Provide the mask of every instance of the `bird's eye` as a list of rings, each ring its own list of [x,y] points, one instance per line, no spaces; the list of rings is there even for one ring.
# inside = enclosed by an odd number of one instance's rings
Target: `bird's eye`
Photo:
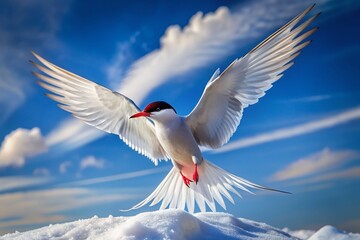
[[[156,111],[160,111],[161,110],[158,106],[158,108],[156,108]]]

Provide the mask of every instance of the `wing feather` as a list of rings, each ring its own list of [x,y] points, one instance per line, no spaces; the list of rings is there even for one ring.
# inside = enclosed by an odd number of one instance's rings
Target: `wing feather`
[[[33,52],[35,56],[43,65],[32,62],[32,64],[46,75],[38,73],[33,74],[41,80],[37,82],[40,86],[51,92],[51,94],[45,94],[51,99],[59,103],[58,106],[62,109],[69,112],[75,117],[83,121],[88,124],[106,132],[116,134],[128,145],[139,153],[148,157],[156,164],[160,160],[168,158],[166,153],[160,144],[156,136],[153,124],[145,118],[133,120],[128,118],[141,110],[134,104],[132,100],[121,94],[110,90],[93,82],[74,74],[51,63],[41,57]]]
[[[260,98],[264,96],[266,91],[272,87],[273,83],[281,78],[284,72],[294,64],[293,60],[299,55],[301,50],[308,45],[311,41],[302,42],[317,30],[317,28],[312,29],[304,33],[303,32],[319,14],[314,15],[307,20],[300,24],[299,23],[314,6],[312,5],[263,41],[242,58],[234,61],[220,74],[219,69],[215,72],[207,84],[202,96],[197,104],[190,114],[186,118],[186,122],[191,129],[199,145],[211,148],[218,148],[227,143],[240,123],[244,108],[256,103]]]

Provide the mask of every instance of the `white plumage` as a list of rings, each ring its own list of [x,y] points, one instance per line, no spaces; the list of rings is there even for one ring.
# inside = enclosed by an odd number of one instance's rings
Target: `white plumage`
[[[132,102],[132,100],[121,94],[110,90],[95,83],[65,70],[51,63],[34,53],[37,58],[46,67],[33,63],[37,68],[48,75],[47,76],[37,73],[33,73],[44,82],[38,80],[38,84],[44,88],[56,94],[47,94],[48,97],[60,103],[59,107],[71,113],[75,117],[82,120],[88,124],[106,132],[116,134],[128,145],[133,149],[151,159],[157,166],[158,160],[168,159],[166,153],[157,140],[155,133],[154,125],[148,119],[138,119],[138,121],[129,121],[130,116],[141,110]]]
[[[60,103],[59,107],[69,112],[86,123],[104,131],[119,135],[122,140],[133,149],[149,158],[157,165],[159,160],[171,159],[174,166],[166,177],[150,196],[130,209],[135,209],[148,204],[152,206],[161,202],[160,208],[174,208],[183,209],[187,208],[189,212],[194,212],[196,203],[201,211],[206,211],[206,204],[212,211],[216,211],[216,202],[226,210],[226,205],[223,197],[234,203],[231,193],[240,196],[238,189],[250,192],[246,187],[275,191],[279,191],[255,184],[232,174],[216,166],[203,158],[199,146],[218,148],[228,142],[240,123],[245,108],[259,100],[272,85],[276,81],[281,78],[284,71],[293,65],[293,59],[297,57],[302,49],[311,42],[304,40],[318,29],[316,28],[303,33],[305,29],[319,14],[314,15],[302,24],[298,24],[313,7],[311,6],[288,23],[271,35],[243,57],[232,62],[224,72],[217,70],[207,84],[202,96],[196,106],[188,116],[184,117],[178,116],[175,110],[168,104],[164,102],[156,102],[149,104],[142,112],[133,101],[120,93],[112,91],[93,82],[65,70],[51,63],[34,53],[35,57],[44,65],[32,63],[46,75],[34,73],[40,80],[38,84],[55,94],[46,94],[52,99]]]

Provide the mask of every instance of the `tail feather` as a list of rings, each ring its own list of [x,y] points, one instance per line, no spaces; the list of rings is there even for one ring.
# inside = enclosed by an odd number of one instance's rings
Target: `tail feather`
[[[239,189],[254,194],[249,188],[265,190],[286,193],[288,192],[277,190],[259,185],[234,175],[205,160],[204,160],[199,168],[200,181],[195,185],[193,182],[188,188],[183,182],[178,170],[174,167],[154,191],[145,199],[128,210],[121,210],[124,211],[128,211],[140,208],[148,204],[151,206],[161,203],[160,209],[171,208],[182,209],[183,211],[186,207],[191,214],[195,209],[195,204],[198,206],[201,212],[206,212],[206,204],[211,211],[216,212],[216,202],[224,209],[226,210],[226,205],[223,197],[224,197],[234,204],[234,200],[229,192],[231,192],[241,198],[240,193],[236,190]]]

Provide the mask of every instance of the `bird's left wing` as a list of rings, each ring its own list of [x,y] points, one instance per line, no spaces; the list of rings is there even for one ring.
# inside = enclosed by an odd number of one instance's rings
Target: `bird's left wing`
[[[258,99],[265,95],[265,91],[271,88],[273,83],[282,77],[282,73],[287,69],[293,65],[293,59],[299,55],[301,49],[308,45],[311,41],[302,41],[318,29],[316,28],[304,33],[301,32],[318,16],[318,14],[312,17],[300,25],[294,28],[312,8],[314,4],[297,16],[258,45],[241,59],[236,59],[222,74],[217,70],[207,84],[202,96],[194,109],[186,118],[186,123],[191,129],[196,140],[199,145],[211,148],[217,148],[226,143],[236,130],[242,117],[243,109],[252,104],[256,103]]]
[[[34,72],[34,75],[41,79],[38,84],[55,94],[47,94],[48,97],[60,103],[59,107],[71,113],[75,117],[94,127],[107,132],[119,135],[122,140],[133,149],[149,158],[156,164],[159,160],[168,158],[166,153],[160,144],[156,136],[153,124],[145,118],[140,118],[135,120],[129,120],[130,116],[141,110],[134,104],[132,100],[121,94],[110,90],[93,82],[65,70],[47,61],[35,53],[32,54],[45,66],[32,62],[32,64],[47,75],[47,76]]]

